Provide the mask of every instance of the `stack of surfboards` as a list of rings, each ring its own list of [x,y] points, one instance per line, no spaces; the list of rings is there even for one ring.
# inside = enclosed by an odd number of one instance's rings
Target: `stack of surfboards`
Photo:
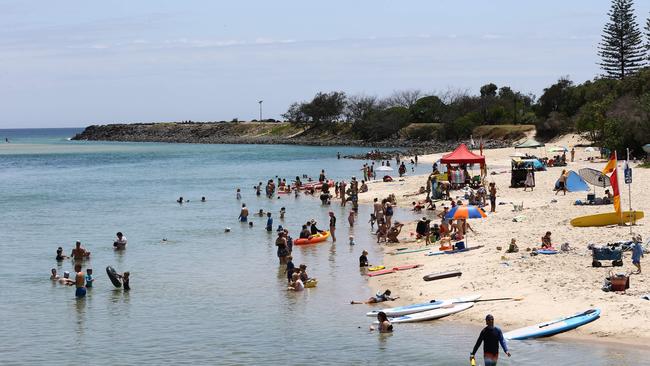
[[[424,321],[436,319],[451,315],[468,309],[474,306],[475,301],[479,299],[481,295],[470,296],[453,299],[434,301],[379,310],[368,312],[366,316],[376,317],[381,310],[388,316],[391,323],[400,323]]]

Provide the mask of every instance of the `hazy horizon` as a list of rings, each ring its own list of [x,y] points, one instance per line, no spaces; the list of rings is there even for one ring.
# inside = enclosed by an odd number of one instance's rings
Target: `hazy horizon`
[[[198,121],[247,120],[260,118],[258,100],[264,100],[263,118],[279,118],[291,102],[311,99],[316,92],[339,90],[351,94],[389,96],[394,90],[417,89],[427,92],[461,89],[476,94],[480,86],[491,82],[538,96],[561,76],[568,76],[578,84],[599,75],[597,47],[611,2],[607,0],[552,1],[528,3],[507,0],[489,3],[467,1],[405,2],[372,1],[319,3],[292,1],[278,3],[251,1],[224,4],[208,1],[121,1],[98,3],[75,0],[59,2],[9,0],[0,3],[0,18],[5,26],[0,31],[0,97],[4,102],[0,128],[83,127],[92,124],[194,120]],[[642,28],[650,12],[650,2],[635,2],[637,21]]]

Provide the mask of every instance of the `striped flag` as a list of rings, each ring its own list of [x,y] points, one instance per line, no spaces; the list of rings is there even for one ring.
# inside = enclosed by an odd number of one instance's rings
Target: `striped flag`
[[[613,202],[615,210],[621,216],[620,198],[620,194],[618,185],[617,172],[617,156],[615,150],[611,155],[610,159],[602,171],[603,174],[612,174],[609,176],[611,185],[613,190],[614,202]]]

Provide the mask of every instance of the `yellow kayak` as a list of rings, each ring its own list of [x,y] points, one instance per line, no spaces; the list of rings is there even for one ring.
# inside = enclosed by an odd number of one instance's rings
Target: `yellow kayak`
[[[571,220],[571,225],[575,227],[590,227],[599,226],[618,225],[621,219],[616,212],[605,213],[578,217]],[[634,223],[644,217],[644,211],[624,211],[622,214],[622,223]]]
[[[373,266],[368,268],[369,271],[376,271],[385,269],[385,266],[381,265],[377,265],[379,266]]]

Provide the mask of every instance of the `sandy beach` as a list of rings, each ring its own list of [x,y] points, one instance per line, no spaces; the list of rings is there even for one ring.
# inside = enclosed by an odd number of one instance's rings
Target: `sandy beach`
[[[631,276],[630,287],[625,293],[603,292],[600,287],[611,269],[617,272],[632,271],[631,252],[624,253],[624,266],[612,268],[608,262],[602,268],[592,268],[591,251],[586,248],[589,243],[601,244],[630,239],[630,228],[616,226],[579,228],[570,226],[570,219],[580,216],[613,211],[613,205],[593,206],[574,206],[576,200],[586,200],[587,191],[554,195],[553,186],[564,167],[553,167],[535,174],[536,186],[533,192],[524,192],[522,188],[510,188],[510,156],[516,152],[514,148],[484,150],[488,167],[488,182],[495,182],[498,190],[496,212],[483,219],[475,219],[468,221],[476,233],[469,233],[466,241],[470,247],[483,244],[483,248],[453,255],[424,256],[424,252],[390,255],[397,248],[422,248],[425,242],[416,242],[410,234],[415,231],[415,221],[407,223],[400,236],[401,243],[385,245],[384,265],[389,268],[406,264],[423,264],[421,268],[370,278],[370,286],[377,291],[389,288],[400,297],[392,306],[460,296],[475,293],[481,294],[483,299],[506,297],[523,297],[521,301],[483,302],[469,310],[450,317],[448,321],[461,321],[480,325],[486,313],[492,313],[505,331],[565,316],[594,307],[602,309],[601,319],[559,337],[578,337],[633,344],[645,343],[650,337],[650,302],[640,297],[649,292],[650,269],[645,266],[643,274]],[[425,195],[406,197],[425,184],[426,176],[409,176],[392,183],[370,182],[369,192],[359,195],[360,202],[370,203],[375,196],[381,199],[393,193],[397,196],[397,210],[411,210],[411,201],[424,200]],[[647,193],[650,188],[650,169],[635,168],[632,192],[633,209],[650,212]],[[559,248],[562,243],[569,243],[572,250],[554,255],[531,256],[525,248],[538,248],[545,231],[551,231],[554,245]],[[606,162],[594,163],[585,159],[598,153],[587,153],[580,146],[576,151],[575,162],[569,162],[567,169],[576,171],[584,166],[601,170]],[[421,279],[425,274],[461,269],[462,277],[426,282]],[[628,186],[623,184],[623,161],[619,160],[619,178],[623,211],[629,209]],[[546,146],[572,146],[583,141],[575,136],[567,136]],[[438,160],[442,154],[419,156],[419,164],[430,164]],[[644,218],[631,230],[648,238]],[[512,237],[516,238],[520,252],[509,254],[505,252]],[[542,157],[552,155],[541,148],[521,151]],[[413,215],[414,219],[424,216],[439,221],[430,210]],[[514,212],[512,203],[523,203],[523,211]],[[523,222],[513,222],[514,216],[524,216]],[[463,191],[452,191],[452,197],[460,196]],[[600,198],[605,192],[599,188],[596,192]],[[642,267],[648,260],[647,255],[642,261]],[[438,214],[442,204],[438,203]]]

